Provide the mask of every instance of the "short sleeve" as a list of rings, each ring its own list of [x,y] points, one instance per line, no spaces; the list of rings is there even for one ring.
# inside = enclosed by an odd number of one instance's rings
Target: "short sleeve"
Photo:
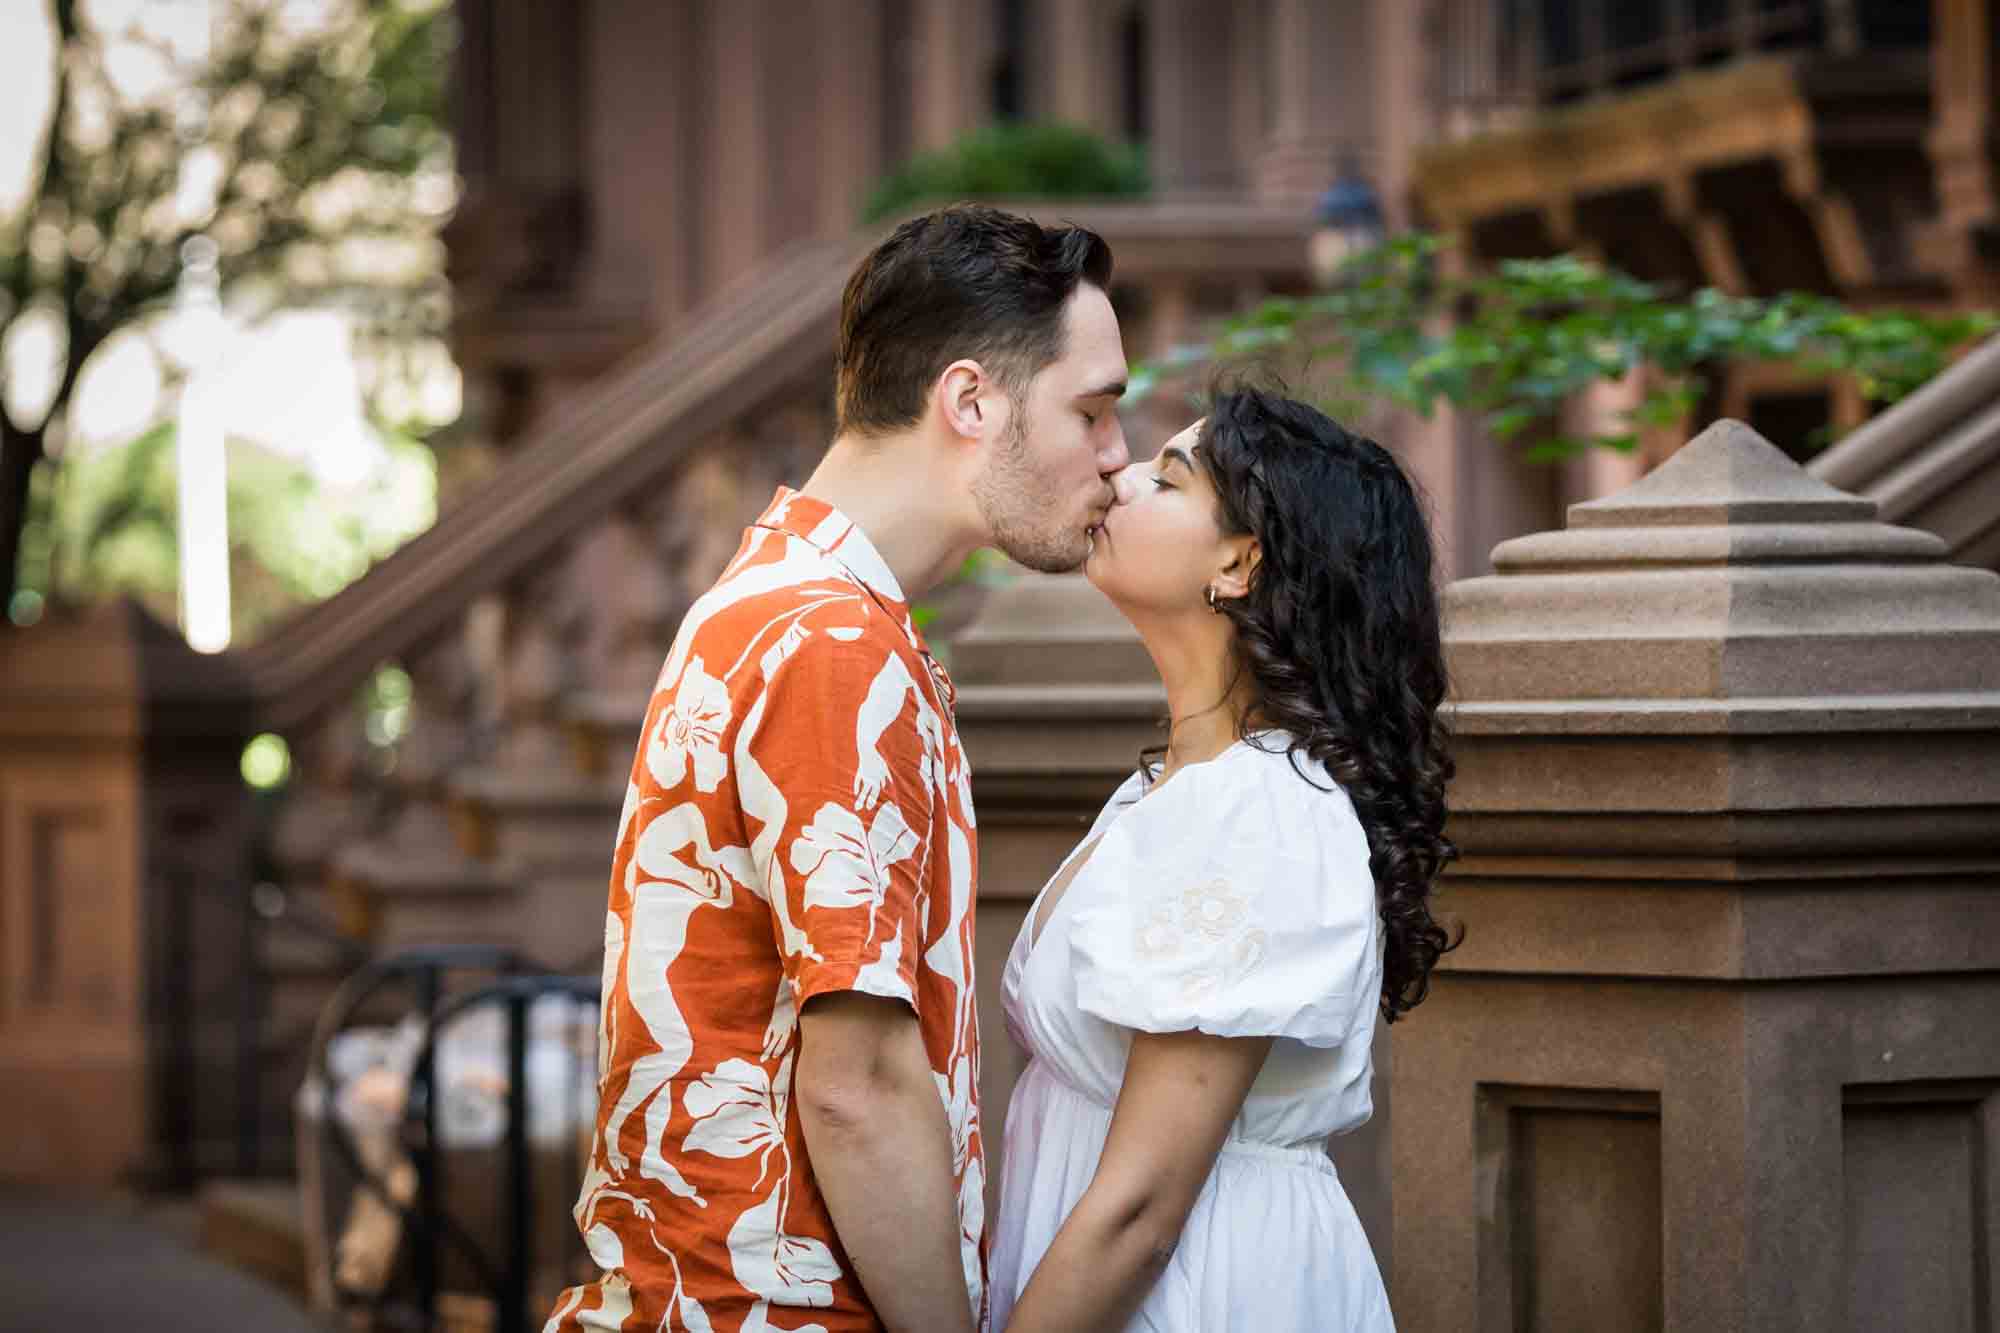
[[[1344,793],[1310,786],[1284,755],[1242,747],[1178,774],[1109,828],[1090,865],[1088,894],[1069,918],[1069,941],[1080,1009],[1121,1027],[1159,1033],[1197,1030],[1221,1036],[1275,1036],[1323,1047],[1339,1046],[1375,1020],[1381,976],[1375,897],[1364,834]]]
[[[798,1004],[827,991],[857,991],[905,1001],[917,1009],[917,964],[922,952],[936,718],[903,655],[876,635],[839,625],[806,629],[769,679],[743,746],[748,758],[741,781],[756,870],[766,889],[783,966]]]

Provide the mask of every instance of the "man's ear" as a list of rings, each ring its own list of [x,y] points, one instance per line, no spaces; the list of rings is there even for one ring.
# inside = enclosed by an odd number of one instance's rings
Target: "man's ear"
[[[1228,544],[1229,558],[1213,584],[1219,597],[1234,599],[1248,595],[1261,561],[1261,548],[1255,537],[1245,536],[1231,539]]]
[[[977,439],[985,433],[990,405],[986,396],[992,382],[979,362],[962,358],[946,367],[935,387],[936,400],[941,419],[952,432],[966,439]]]

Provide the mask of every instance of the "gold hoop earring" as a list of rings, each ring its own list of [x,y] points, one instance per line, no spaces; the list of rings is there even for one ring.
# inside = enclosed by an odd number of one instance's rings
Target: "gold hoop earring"
[[[1220,614],[1220,610],[1217,593],[1212,585],[1205,588],[1204,592],[1206,604],[1212,613]]]

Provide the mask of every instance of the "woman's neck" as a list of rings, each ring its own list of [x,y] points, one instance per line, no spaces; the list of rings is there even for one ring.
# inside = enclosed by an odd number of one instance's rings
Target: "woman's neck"
[[[1185,766],[1215,758],[1242,737],[1250,709],[1250,683],[1234,661],[1231,626],[1219,617],[1206,617],[1202,620],[1144,626],[1140,634],[1159,672],[1168,697],[1170,731],[1162,778]]]

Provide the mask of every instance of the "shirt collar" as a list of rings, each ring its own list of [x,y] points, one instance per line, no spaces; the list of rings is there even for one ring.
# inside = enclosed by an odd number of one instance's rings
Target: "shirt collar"
[[[893,572],[863,530],[830,504],[781,485],[766,512],[756,521],[756,525],[797,537],[836,560],[914,633],[908,602]]]

